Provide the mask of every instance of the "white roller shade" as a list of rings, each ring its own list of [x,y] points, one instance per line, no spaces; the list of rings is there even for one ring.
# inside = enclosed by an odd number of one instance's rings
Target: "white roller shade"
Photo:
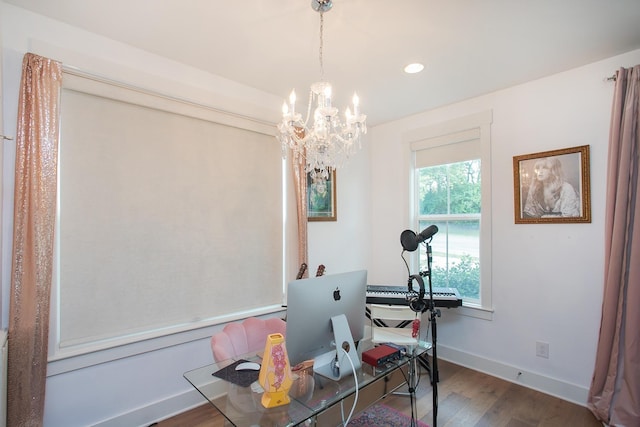
[[[202,108],[128,89],[66,75],[61,108],[59,216],[59,319],[60,347],[79,345],[186,324],[192,324],[229,314],[282,303],[282,166],[280,146],[272,135],[241,128],[237,118],[231,118],[231,125],[216,123],[217,114]]]
[[[480,129],[476,128],[441,136],[425,139],[411,143],[411,148],[415,153],[415,167],[420,168],[449,163],[454,163],[481,158]]]

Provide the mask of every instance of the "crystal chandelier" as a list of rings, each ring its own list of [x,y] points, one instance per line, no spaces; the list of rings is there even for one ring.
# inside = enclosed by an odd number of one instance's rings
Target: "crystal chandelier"
[[[310,89],[309,100],[304,121],[301,114],[297,112],[295,107],[296,99],[295,89],[291,92],[288,104],[285,100],[282,110],[283,117],[278,126],[278,140],[282,143],[283,156],[286,156],[287,150],[291,150],[294,157],[300,164],[305,163],[305,172],[310,173],[313,178],[319,177],[327,179],[331,170],[341,167],[351,155],[361,148],[361,136],[367,132],[366,123],[366,116],[359,111],[359,99],[356,93],[353,97],[353,112],[348,107],[345,111],[344,123],[339,116],[339,110],[332,105],[332,91],[330,83],[324,81],[323,56],[323,13],[331,9],[332,5],[332,0],[312,0],[311,5],[314,10],[320,13],[320,44],[319,55],[321,74],[321,81],[312,84]]]

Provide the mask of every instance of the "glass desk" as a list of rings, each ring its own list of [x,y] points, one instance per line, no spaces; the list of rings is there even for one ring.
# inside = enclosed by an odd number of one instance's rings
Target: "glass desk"
[[[324,425],[337,425],[342,421],[341,411],[347,416],[352,407],[356,388],[355,377],[351,374],[339,381],[334,381],[313,373],[312,368],[293,372],[294,381],[289,393],[291,400],[289,404],[267,409],[261,405],[262,390],[256,381],[246,388],[217,377],[212,374],[240,359],[259,362],[259,355],[254,353],[226,361],[205,366],[185,373],[184,377],[216,408],[223,414],[229,424],[238,427],[269,426]],[[415,373],[416,354],[410,357],[405,356],[380,368],[373,369],[364,363],[362,368],[357,370],[357,384],[359,395],[354,415],[369,406],[382,397],[406,383],[407,372],[411,362]],[[362,341],[358,347],[358,354],[360,358],[362,351],[373,347],[369,341]]]

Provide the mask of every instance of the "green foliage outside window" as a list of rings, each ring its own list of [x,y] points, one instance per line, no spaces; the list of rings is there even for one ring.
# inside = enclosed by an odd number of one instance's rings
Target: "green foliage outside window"
[[[432,269],[432,281],[434,287],[456,287],[463,298],[478,300],[480,295],[479,232],[481,204],[480,160],[473,160],[457,163],[421,168],[418,174],[420,227],[435,223],[440,229],[433,243],[434,253]],[[427,260],[421,254],[421,265],[423,268]]]
[[[432,267],[432,282],[440,287],[450,287],[457,288],[461,296],[468,298],[479,299],[480,267],[478,261],[473,259],[470,255],[463,255],[459,262],[453,263],[448,272],[446,268],[438,267]]]
[[[457,214],[480,213],[481,193],[480,170],[480,160],[421,168],[419,173],[420,215]]]

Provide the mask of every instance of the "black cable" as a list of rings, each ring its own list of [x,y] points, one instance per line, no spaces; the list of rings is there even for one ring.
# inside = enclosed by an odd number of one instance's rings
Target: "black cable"
[[[410,268],[406,260],[403,255],[404,255],[405,251],[404,249],[401,253],[401,257],[407,269],[407,275],[410,276],[411,276]]]
[[[415,397],[415,391],[411,393],[410,394],[409,398],[410,396],[411,416],[411,420],[410,424],[412,427],[416,425],[416,419],[417,413],[416,409],[417,405],[414,405]]]
[[[408,392],[410,400],[411,426],[415,427],[417,418],[417,397],[416,392],[420,383],[421,377],[421,369],[419,363],[415,362],[415,358],[412,358],[409,363],[413,363],[415,372],[414,373],[416,379],[416,383],[412,388],[410,379],[405,371],[401,369],[399,369],[408,387]],[[400,367],[400,363],[396,363],[396,367]]]

